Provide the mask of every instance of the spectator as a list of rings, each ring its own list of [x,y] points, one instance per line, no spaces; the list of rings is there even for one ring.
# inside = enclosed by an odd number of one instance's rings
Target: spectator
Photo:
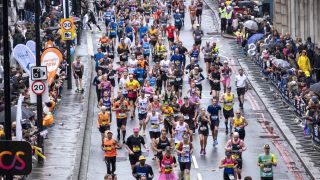
[[[299,58],[298,59],[298,63],[299,69],[300,69],[305,73],[307,71],[311,72],[309,71],[311,71],[310,61],[307,55],[307,51],[306,50],[302,50],[302,52]]]
[[[16,27],[15,30],[15,32],[13,36],[13,47],[14,47],[19,44],[25,44],[25,38],[22,34],[20,30]]]
[[[318,82],[320,81],[320,42],[315,50],[315,52],[311,61],[311,65],[313,70],[313,74],[315,74],[315,81]]]

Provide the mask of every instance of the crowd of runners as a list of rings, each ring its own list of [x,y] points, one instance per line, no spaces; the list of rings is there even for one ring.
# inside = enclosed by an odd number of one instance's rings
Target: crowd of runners
[[[191,1],[190,5],[186,6],[184,0],[169,0],[121,1],[97,3],[96,13],[89,11],[87,15],[87,24],[90,30],[93,23],[101,31],[98,21],[103,19],[106,30],[99,40],[99,47],[94,57],[97,75],[94,79],[98,104],[100,111],[97,118],[97,126],[101,134],[101,147],[105,154],[105,160],[107,168],[106,179],[116,179],[116,165],[117,151],[128,151],[132,174],[137,179],[152,179],[169,180],[182,179],[189,180],[193,153],[199,153],[204,156],[206,155],[208,135],[212,133],[213,141],[212,148],[218,145],[218,129],[221,120],[226,128],[225,134],[230,134],[230,139],[225,146],[226,156],[222,159],[219,167],[224,169],[224,179],[241,179],[242,155],[246,149],[245,140],[245,128],[248,124],[243,115],[244,94],[248,89],[247,79],[242,69],[237,72],[232,72],[227,60],[220,62],[218,45],[214,42],[206,42],[204,46],[201,45],[204,34],[201,28],[201,17],[204,6],[202,0]],[[277,162],[275,156],[269,152],[270,147],[266,144],[264,148],[266,152],[259,156],[258,165],[260,166],[262,179],[272,179],[273,175],[272,166],[276,166]],[[180,30],[184,27],[186,15],[190,15],[194,42],[192,49],[187,49],[180,40]],[[77,81],[77,92],[83,92],[81,80],[83,72],[83,65],[78,58],[73,65],[75,77]],[[211,85],[212,102],[208,107],[201,106],[202,90],[202,84]],[[152,159],[157,162],[158,169],[154,169],[145,163],[146,158],[142,154],[142,147],[153,155]],[[127,135],[127,121],[139,121],[139,127],[133,128],[133,135]],[[231,73],[237,73],[235,84],[237,89],[231,89]],[[201,149],[194,149],[193,138],[199,138]],[[175,174],[173,167],[180,166],[180,174]],[[198,61],[205,61],[205,67],[200,67]],[[111,124],[116,124],[117,130],[111,131]],[[151,142],[150,146],[146,144],[145,138],[150,138]],[[159,177],[154,177],[154,171],[159,171]],[[187,85],[187,92],[181,90]]]

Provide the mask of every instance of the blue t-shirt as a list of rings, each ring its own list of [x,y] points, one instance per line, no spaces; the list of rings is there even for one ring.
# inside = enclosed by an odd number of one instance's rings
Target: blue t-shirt
[[[181,26],[182,24],[182,22],[181,15],[177,13],[175,15],[174,13],[175,26]]]
[[[126,26],[125,31],[127,35],[127,37],[132,37],[133,35],[133,28],[131,27],[127,27]]]
[[[146,34],[148,32],[148,28],[145,26],[141,27],[140,26],[138,30],[140,37],[141,40],[143,38],[143,34]]]
[[[142,68],[138,69],[135,69],[134,72],[135,76],[136,75],[135,77],[139,83],[142,83],[144,79],[143,77],[144,75],[144,69]]]
[[[99,63],[99,59],[104,58],[104,54],[102,53],[96,53],[94,57],[96,63],[96,67],[98,67]]]
[[[210,114],[210,116],[219,116],[219,110],[221,110],[222,109],[220,105],[212,106],[214,105],[209,105],[207,109],[207,112],[211,113]]]

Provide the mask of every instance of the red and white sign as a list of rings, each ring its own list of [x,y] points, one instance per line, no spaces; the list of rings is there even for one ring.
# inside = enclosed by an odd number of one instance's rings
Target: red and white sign
[[[34,81],[31,86],[31,89],[33,93],[37,95],[41,95],[45,92],[46,88],[46,86],[44,82],[40,81]]]
[[[73,23],[71,19],[67,18],[66,18],[62,20],[62,26],[63,30],[67,31],[72,29],[73,27]]]

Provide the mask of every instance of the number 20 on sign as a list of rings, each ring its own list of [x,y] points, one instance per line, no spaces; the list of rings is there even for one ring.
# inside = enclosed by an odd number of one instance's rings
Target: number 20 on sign
[[[35,95],[40,95],[44,93],[46,89],[45,83],[41,81],[34,81],[32,84],[31,88],[33,93],[37,94]]]

